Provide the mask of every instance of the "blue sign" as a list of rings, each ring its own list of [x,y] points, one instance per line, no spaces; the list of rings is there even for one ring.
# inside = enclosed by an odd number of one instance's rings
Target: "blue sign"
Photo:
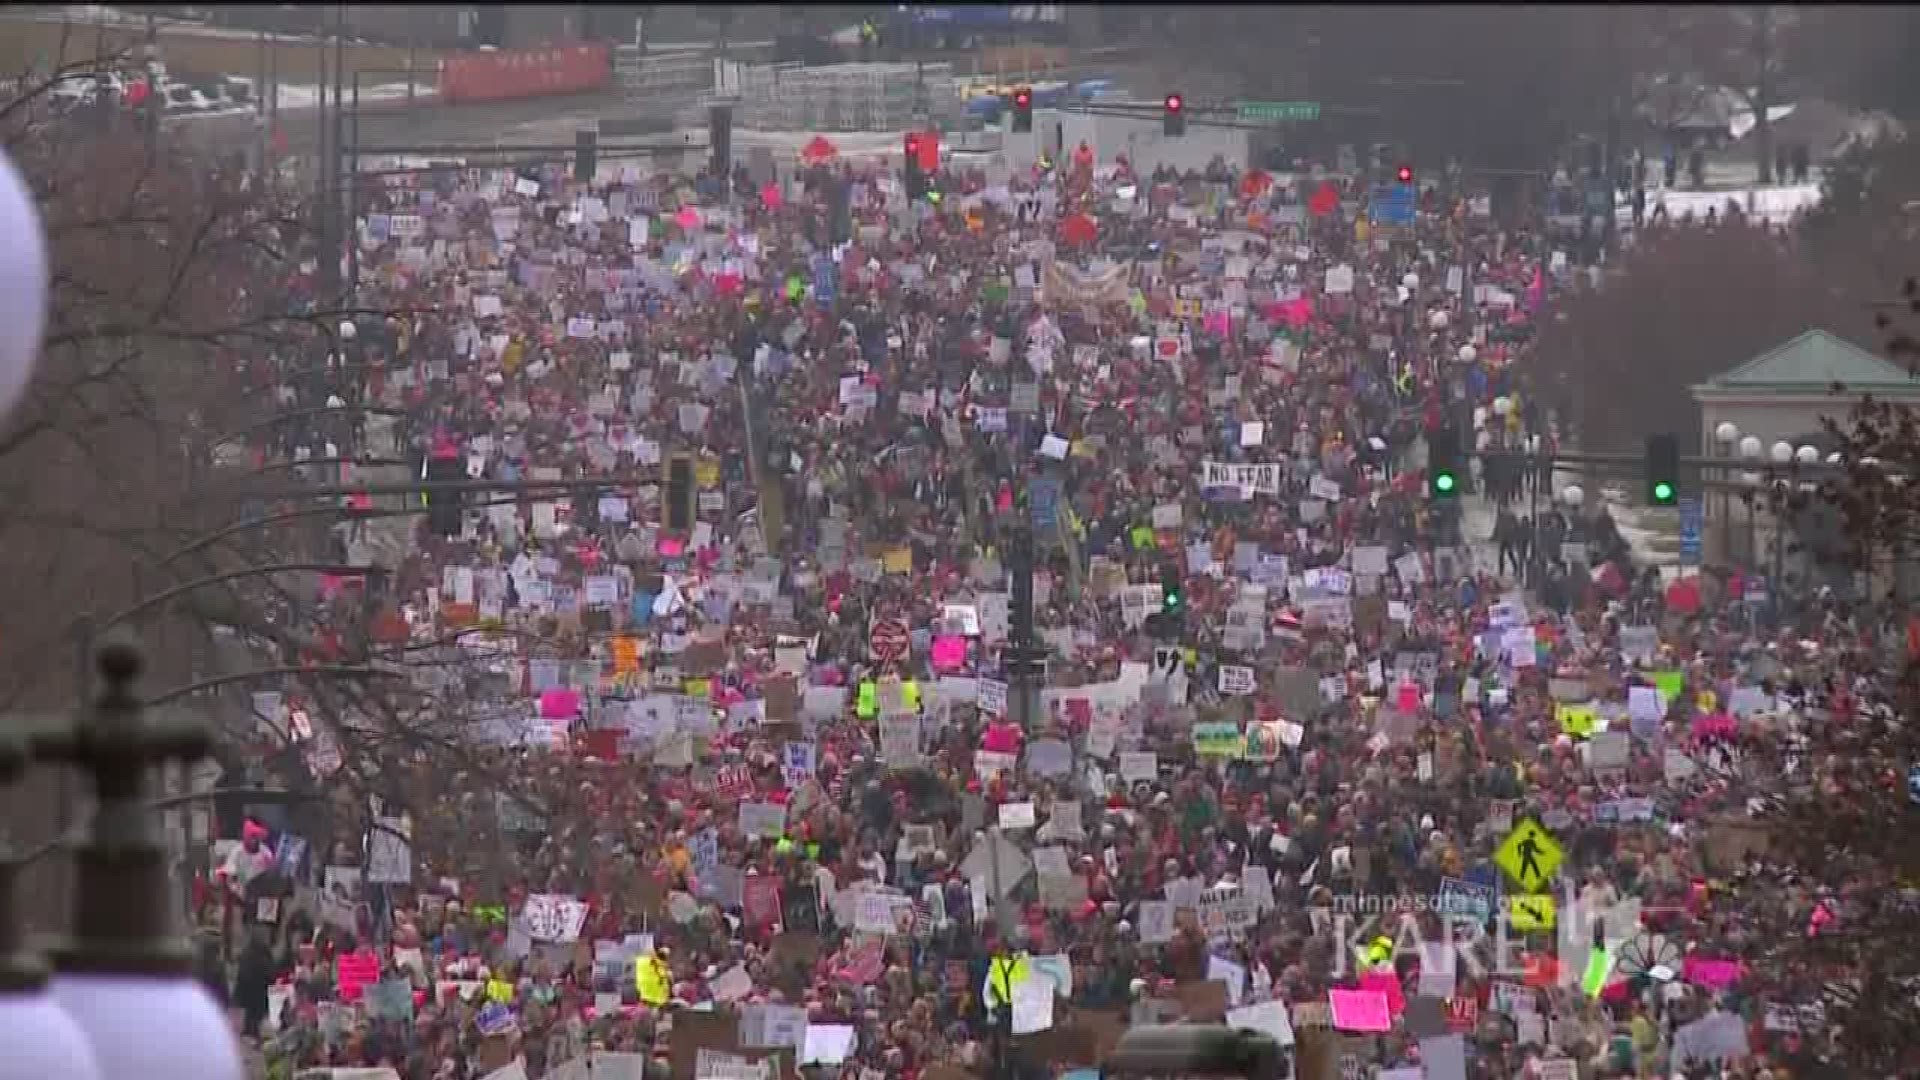
[[[1051,476],[1034,477],[1029,484],[1029,507],[1033,527],[1040,531],[1054,531],[1058,529],[1059,521],[1058,511],[1060,488],[1058,479]]]
[[[812,271],[815,302],[830,306],[836,301],[838,282],[838,267],[830,255],[817,255],[813,262]]]
[[[1683,565],[1697,566],[1703,562],[1703,551],[1704,511],[1703,504],[1698,496],[1688,496],[1679,500],[1680,522],[1680,560]]]
[[[1753,606],[1763,606],[1768,602],[1769,590],[1769,583],[1767,577],[1763,575],[1751,575],[1745,579],[1744,594],[1743,598],[1746,604]]]
[[[1412,184],[1379,184],[1373,188],[1369,202],[1369,218],[1375,225],[1411,226],[1414,222],[1416,210],[1416,191]]]
[[[1907,784],[1910,801],[1916,805],[1920,805],[1920,765],[1911,766],[1908,776]]]
[[[1439,894],[1439,909],[1441,914],[1473,917],[1483,922],[1492,917],[1497,900],[1496,890],[1486,885],[1448,877],[1442,879]]]

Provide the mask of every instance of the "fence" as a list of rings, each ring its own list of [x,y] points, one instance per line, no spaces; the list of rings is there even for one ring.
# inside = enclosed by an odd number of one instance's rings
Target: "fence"
[[[809,67],[792,64],[761,65],[742,70],[738,118],[741,125],[764,130],[839,132],[868,131],[903,131],[929,118],[957,118],[961,107],[950,64],[848,63]]]

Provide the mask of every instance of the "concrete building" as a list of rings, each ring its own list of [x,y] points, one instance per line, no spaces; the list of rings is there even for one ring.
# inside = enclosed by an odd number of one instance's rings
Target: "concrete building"
[[[1812,329],[1692,389],[1702,415],[1697,447],[1700,457],[1727,460],[1727,468],[1709,470],[1718,479],[1737,479],[1766,472],[1774,462],[1774,444],[1783,443],[1795,450],[1810,445],[1824,458],[1832,440],[1826,432],[1827,420],[1846,426],[1855,407],[1865,398],[1920,407],[1920,381],[1898,365],[1826,330]],[[1771,553],[1777,541],[1777,524],[1766,510],[1764,491],[1749,499],[1727,491],[1710,492],[1705,504],[1705,544],[1719,559],[1761,566],[1778,561]]]

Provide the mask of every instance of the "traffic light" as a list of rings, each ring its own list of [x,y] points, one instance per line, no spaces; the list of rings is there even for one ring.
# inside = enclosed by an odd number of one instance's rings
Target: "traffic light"
[[[1012,130],[1017,133],[1025,133],[1033,131],[1032,92],[1027,88],[1016,89],[1012,96]]]
[[[1397,181],[1402,184],[1409,184],[1413,182],[1414,174],[1412,167],[1406,164],[1402,164],[1397,168],[1396,175]]]
[[[671,533],[690,533],[693,527],[695,515],[695,489],[693,461],[688,455],[678,454],[669,459],[663,511],[664,528]]]
[[[1163,125],[1163,134],[1168,137],[1180,137],[1186,133],[1186,117],[1183,97],[1177,93],[1167,94],[1164,102]]]
[[[464,530],[464,494],[459,492],[430,491],[423,494],[423,503],[427,511],[430,528],[440,536],[448,538],[460,535]],[[428,483],[441,483],[468,480],[464,464],[458,457],[439,457],[429,456],[423,463],[421,478]]]
[[[1184,598],[1182,576],[1178,567],[1170,561],[1161,565],[1159,577],[1162,593],[1162,613],[1171,618],[1178,618],[1184,609]]]
[[[597,172],[597,131],[590,129],[582,129],[576,131],[573,177],[576,182],[591,183]]]
[[[904,170],[904,179],[909,200],[918,200],[924,195],[927,186],[925,174],[921,166],[921,146],[922,134],[915,132],[905,135],[904,148],[905,165]]]
[[[1429,496],[1435,500],[1448,500],[1457,498],[1460,493],[1463,460],[1458,430],[1449,425],[1433,433],[1429,440],[1429,457],[1427,469]]]
[[[1676,504],[1679,493],[1679,453],[1677,437],[1671,434],[1657,434],[1648,437],[1646,444],[1646,493],[1648,506],[1670,506]]]

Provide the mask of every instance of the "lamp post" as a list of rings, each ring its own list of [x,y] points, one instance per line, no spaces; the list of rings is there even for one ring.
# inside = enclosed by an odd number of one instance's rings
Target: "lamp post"
[[[1744,564],[1751,568],[1757,565],[1757,514],[1756,501],[1760,474],[1751,468],[1764,458],[1764,446],[1757,436],[1747,435],[1738,440],[1738,455],[1749,467],[1741,476],[1748,489],[1742,496],[1746,506],[1747,525]]]
[[[1731,514],[1731,494],[1723,490],[1717,499],[1719,506],[1716,515],[1715,544],[1719,557],[1727,562],[1733,562],[1729,525]],[[1721,421],[1713,431],[1714,455],[1717,459],[1728,459],[1732,457],[1742,436],[1738,426],[1728,421]],[[1720,470],[1723,478],[1731,478],[1731,469],[1724,467]]]
[[[245,1074],[239,1048],[221,1008],[192,974],[192,948],[177,932],[170,903],[165,852],[152,836],[148,790],[150,779],[165,763],[202,759],[211,748],[211,734],[203,720],[182,714],[165,725],[150,721],[133,687],[145,663],[138,649],[126,641],[112,641],[98,649],[95,663],[99,692],[63,745],[52,746],[41,756],[73,765],[92,776],[99,805],[90,834],[75,853],[77,880],[72,936],[55,945],[54,997],[88,1037],[104,1076],[144,1076],[162,1080],[240,1080]]]
[[[103,1076],[87,1035],[49,991],[44,957],[28,947],[16,900],[22,863],[0,842],[0,1046],[0,1080],[35,1080],[46,1076],[89,1080]],[[45,235],[32,193],[4,151],[0,149],[0,234],[9,238],[0,248],[0,420],[7,418],[26,390],[38,359],[47,312],[49,274]],[[33,750],[19,722],[10,722],[0,733],[0,784],[11,784],[23,776]]]

